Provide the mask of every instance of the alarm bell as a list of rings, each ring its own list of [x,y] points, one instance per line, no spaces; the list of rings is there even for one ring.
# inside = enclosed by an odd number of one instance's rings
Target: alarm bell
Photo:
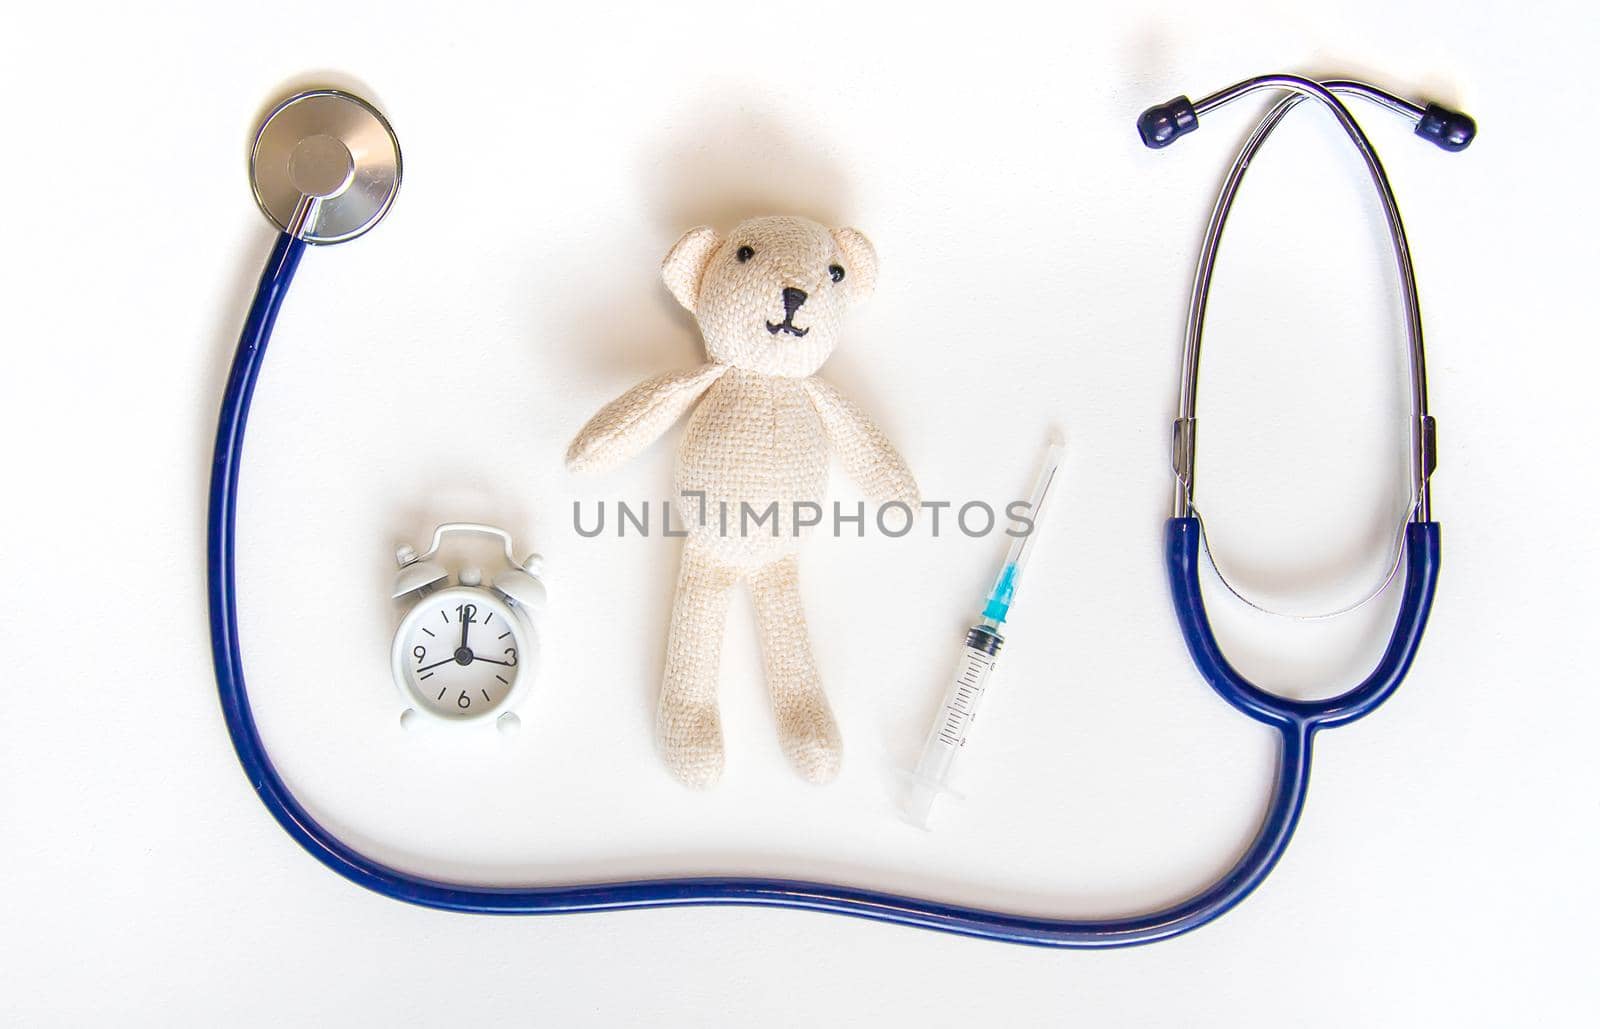
[[[542,566],[542,556],[536,553],[529,555],[520,568],[510,568],[497,574],[491,582],[494,588],[516,604],[530,611],[543,609],[547,596],[546,588],[537,576]]]
[[[396,558],[401,570],[397,576],[391,598],[398,599],[412,593],[425,590],[438,584],[448,578],[448,572],[441,566],[431,561],[419,560],[414,548],[402,544],[396,551]]]

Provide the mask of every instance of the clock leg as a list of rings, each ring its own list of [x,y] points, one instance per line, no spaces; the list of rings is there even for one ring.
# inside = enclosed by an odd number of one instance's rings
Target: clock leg
[[[812,653],[799,592],[797,558],[792,554],[759,568],[750,576],[767,678],[782,748],[799,775],[815,784],[829,782],[838,774],[842,753],[842,741],[821,684]]]
[[[664,676],[657,713],[657,740],[664,760],[673,775],[687,785],[698,788],[713,785],[720,776],[725,760],[717,694],[721,647],[731,588],[739,576],[735,569],[714,559],[692,538],[686,541],[670,626]]]

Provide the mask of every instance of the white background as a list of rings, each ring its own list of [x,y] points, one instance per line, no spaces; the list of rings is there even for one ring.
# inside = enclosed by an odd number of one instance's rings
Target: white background
[[[874,1024],[1496,1025],[1585,1022],[1595,1007],[1597,813],[1593,451],[1595,218],[1594,14],[1588,5],[1175,3],[874,5],[808,4],[195,6],[137,12],[57,3],[6,15],[0,278],[4,704],[0,724],[0,1008],[15,1023],[187,1024]],[[433,876],[522,884],[692,873],[755,873],[831,880],[1031,913],[1112,916],[1179,900],[1225,870],[1255,831],[1272,771],[1272,736],[1218,701],[1191,667],[1169,608],[1160,549],[1170,490],[1167,449],[1188,280],[1210,199],[1260,100],[1217,114],[1171,151],[1147,152],[1132,125],[1147,104],[1277,70],[1360,77],[1474,113],[1483,137],[1461,156],[1416,142],[1399,118],[1362,106],[1414,236],[1442,452],[1434,499],[1445,542],[1438,602],[1414,672],[1389,705],[1361,725],[1323,735],[1306,819],[1278,872],[1238,910],[1203,931],[1149,948],[1097,954],[1040,951],[802,912],[715,908],[503,920],[414,910],[349,886],[297,849],[252,796],[222,728],[209,664],[202,545],[211,434],[231,347],[272,234],[248,196],[244,157],[263,106],[304,84],[357,86],[388,112],[405,146],[406,182],[389,220],[357,244],[308,253],[261,381],[242,489],[240,572],[245,655],[259,725],[284,777],[319,817],[372,855]],[[1024,488],[1048,427],[1069,435],[1069,460],[961,786],[930,836],[895,819],[893,772],[913,759],[961,636],[1005,546],[1001,538],[814,539],[802,561],[810,631],[848,747],[842,779],[816,790],[787,772],[771,729],[748,602],[734,604],[722,672],[729,767],[717,791],[692,795],[669,780],[652,751],[651,726],[678,543],[575,534],[572,503],[665,497],[676,431],[615,474],[577,480],[560,466],[565,443],[594,409],[641,378],[701,360],[696,331],[656,279],[656,262],[683,229],[772,211],[863,228],[881,252],[881,287],[825,370],[898,442],[930,499],[1007,501]],[[1204,374],[1199,490],[1220,559],[1247,587],[1293,609],[1338,605],[1379,580],[1404,506],[1405,372],[1390,257],[1360,165],[1324,114],[1294,116],[1253,170],[1223,252]],[[517,738],[402,735],[388,670],[390,550],[450,518],[497,521],[550,561],[546,663]],[[1300,696],[1330,693],[1365,674],[1387,634],[1388,596],[1335,626],[1241,617],[1212,592],[1226,644],[1245,671]]]

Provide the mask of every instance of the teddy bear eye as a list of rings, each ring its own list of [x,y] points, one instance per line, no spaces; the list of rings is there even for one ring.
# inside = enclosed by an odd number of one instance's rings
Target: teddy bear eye
[[[736,260],[741,263],[746,263],[754,256],[755,252],[751,246],[747,245],[743,245],[738,248],[736,252]]]
[[[829,275],[833,282],[837,283],[843,280],[845,276],[845,269],[840,265],[834,264],[829,266]]]

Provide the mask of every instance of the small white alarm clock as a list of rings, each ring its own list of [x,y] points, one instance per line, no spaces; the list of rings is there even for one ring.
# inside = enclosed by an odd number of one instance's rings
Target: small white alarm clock
[[[419,719],[453,725],[493,723],[506,732],[521,724],[514,711],[529,692],[537,667],[538,641],[532,615],[545,604],[546,590],[538,576],[542,562],[537,553],[518,563],[513,553],[511,536],[501,529],[477,523],[447,523],[436,528],[429,550],[420,555],[404,544],[395,551],[400,568],[392,596],[407,606],[392,643],[392,672],[406,707],[401,716],[401,725],[414,726]],[[446,569],[432,561],[446,536],[453,533],[488,534],[502,540],[507,567],[485,587],[478,568],[460,568],[452,586]]]

